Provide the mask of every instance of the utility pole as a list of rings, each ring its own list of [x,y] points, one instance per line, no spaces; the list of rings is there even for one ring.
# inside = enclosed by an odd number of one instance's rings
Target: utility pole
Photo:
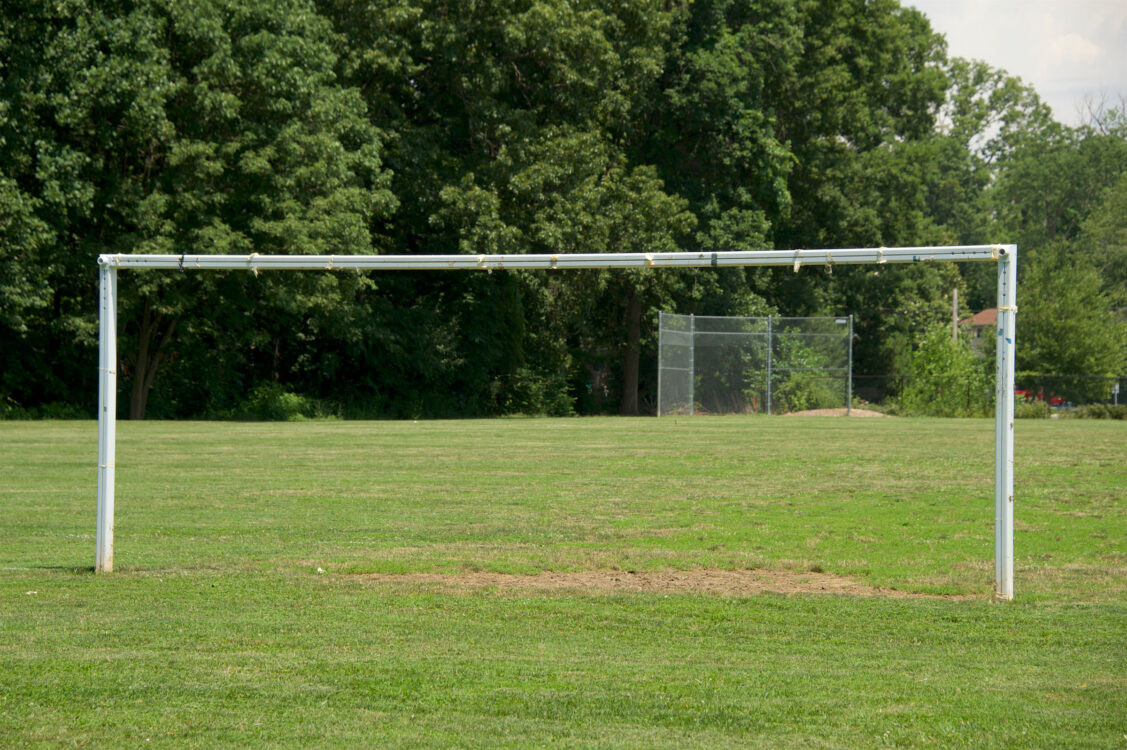
[[[954,286],[952,296],[953,296],[952,319],[952,333],[953,341],[957,342],[958,338],[958,288]]]

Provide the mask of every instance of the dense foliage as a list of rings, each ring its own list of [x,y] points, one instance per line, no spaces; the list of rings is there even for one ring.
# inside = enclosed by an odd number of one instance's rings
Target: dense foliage
[[[909,413],[934,416],[981,416],[989,414],[993,406],[993,363],[979,356],[965,337],[953,338],[948,327],[936,327],[927,333],[913,356],[909,382],[901,395],[899,405]]]
[[[1110,376],[1124,370],[1127,338],[1113,308],[1127,305],[1127,247],[1121,215],[1127,190],[1127,119],[1123,111],[1094,105],[1087,126],[1063,128],[1028,86],[981,63],[947,58],[944,43],[920,13],[890,0],[707,0],[703,2],[507,0],[455,5],[439,0],[201,0],[192,4],[168,0],[11,0],[0,14],[0,413],[90,414],[96,394],[96,256],[106,252],[217,253],[448,253],[708,250],[1017,241],[1022,251],[1019,329],[1035,345],[1022,348],[1022,370]],[[121,285],[121,404],[132,418],[312,413],[351,416],[415,416],[648,411],[652,404],[657,309],[703,314],[857,315],[856,372],[907,378],[924,334],[951,316],[951,290],[959,288],[965,311],[993,305],[993,268],[920,265],[911,267],[665,272],[434,274],[126,274]]]

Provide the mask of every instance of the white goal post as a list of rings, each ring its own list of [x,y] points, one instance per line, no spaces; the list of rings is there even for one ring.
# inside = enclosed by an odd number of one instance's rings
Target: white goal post
[[[1013,500],[1014,370],[1016,312],[1016,245],[967,245],[963,246],[653,253],[596,253],[505,255],[201,255],[105,254],[100,256],[99,414],[96,551],[96,572],[112,572],[116,433],[117,305],[117,274],[119,269],[156,269],[245,270],[255,272],[270,270],[485,270],[502,269],[689,268],[767,266],[787,266],[798,272],[802,265],[869,264],[968,261],[994,261],[997,265],[997,332],[995,434],[995,599],[1013,599]]]

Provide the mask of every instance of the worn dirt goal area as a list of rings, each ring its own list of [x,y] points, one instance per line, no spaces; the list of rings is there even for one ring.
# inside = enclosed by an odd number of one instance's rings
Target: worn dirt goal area
[[[680,571],[646,572],[612,571],[546,572],[534,575],[520,575],[486,572],[470,572],[455,574],[410,573],[406,574],[357,574],[357,578],[374,583],[403,583],[446,588],[489,588],[509,590],[572,590],[585,593],[605,594],[627,592],[672,593],[701,593],[722,596],[747,596],[766,593],[789,594],[831,594],[870,597],[964,599],[975,597],[926,595],[872,587],[849,578],[826,573],[785,571],[760,569],[745,570],[697,569]]]
[[[847,416],[846,408],[836,408],[816,409],[793,412],[788,412],[783,416]],[[848,415],[854,417],[885,417],[888,415],[872,410],[853,408]]]

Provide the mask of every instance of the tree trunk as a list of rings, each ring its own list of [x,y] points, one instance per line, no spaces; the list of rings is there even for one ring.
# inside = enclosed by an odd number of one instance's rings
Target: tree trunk
[[[132,420],[144,420],[147,407],[147,400],[160,362],[176,326],[176,319],[169,321],[162,333],[161,329],[165,317],[158,313],[153,315],[151,304],[151,299],[146,296],[142,317],[137,355],[134,368],[129,417]]]
[[[626,318],[628,327],[626,347],[624,352],[622,394],[620,406],[620,414],[626,416],[635,416],[639,414],[638,401],[638,388],[640,357],[641,315],[641,298],[636,288],[630,284]]]

